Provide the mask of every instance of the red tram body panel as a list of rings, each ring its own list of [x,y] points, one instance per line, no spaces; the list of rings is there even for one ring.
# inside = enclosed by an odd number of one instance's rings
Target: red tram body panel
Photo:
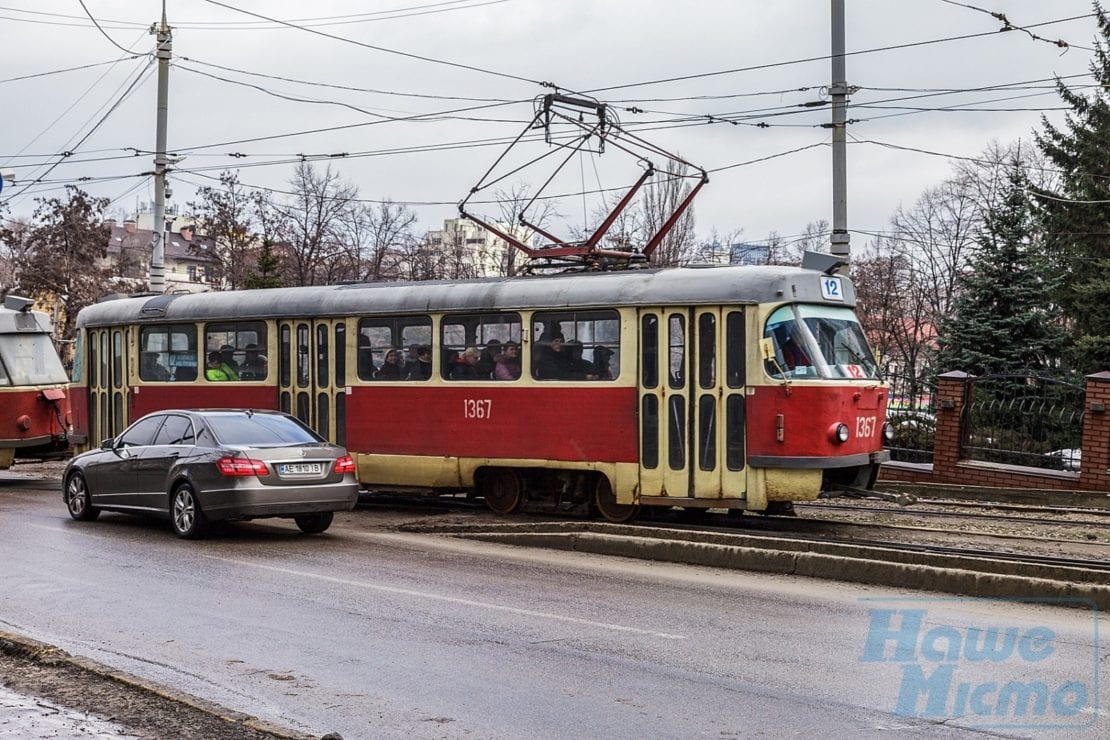
[[[626,520],[643,505],[764,510],[782,503],[872,486],[882,461],[887,392],[854,311],[854,288],[844,276],[804,268],[728,266],[702,269],[681,268],[419,283],[383,283],[118,299],[88,307],[78,316],[77,432],[93,441],[113,436],[146,412],[175,407],[247,407],[285,410],[352,452],[365,489],[478,493],[500,514],[525,506],[594,510],[614,521]]]
[[[523,459],[535,458],[537,449],[543,449],[543,459],[558,461],[606,461],[629,463],[637,462],[636,399],[635,389],[615,387],[590,389],[588,419],[578,418],[584,397],[581,388],[500,388],[488,385],[479,387],[445,387],[433,393],[421,388],[360,388],[353,391],[348,404],[348,439],[359,440],[358,448],[394,455],[427,455],[430,449],[453,457]]]
[[[45,313],[31,311],[32,300],[8,295],[0,307],[0,470],[10,467],[16,458],[39,458],[63,454],[68,449],[67,426],[72,417],[67,376],[53,344],[51,322]]]

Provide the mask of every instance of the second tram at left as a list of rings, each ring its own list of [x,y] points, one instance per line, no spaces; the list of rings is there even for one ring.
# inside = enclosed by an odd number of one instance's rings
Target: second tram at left
[[[45,313],[30,310],[34,301],[8,294],[0,307],[0,469],[9,469],[17,458],[39,458],[60,456],[68,450],[67,428],[71,422],[68,389],[69,379],[53,343],[51,321]]]

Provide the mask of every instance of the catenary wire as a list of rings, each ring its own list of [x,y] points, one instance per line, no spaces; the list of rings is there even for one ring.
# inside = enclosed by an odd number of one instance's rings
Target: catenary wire
[[[372,50],[426,62],[480,73],[542,86],[549,86],[540,81],[513,74],[417,54],[366,43],[302,26],[266,16],[215,0],[202,0],[206,2],[236,12],[241,13],[333,40],[351,44]]]

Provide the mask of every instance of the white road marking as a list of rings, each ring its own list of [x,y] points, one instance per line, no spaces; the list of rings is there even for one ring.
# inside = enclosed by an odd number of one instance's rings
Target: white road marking
[[[386,586],[303,571],[206,554],[197,552],[197,556],[218,561],[279,573],[318,580],[375,591],[431,600],[569,623],[609,630],[675,640],[687,639],[685,635],[643,629],[617,624],[601,622],[558,614],[465,599],[421,591]],[[30,523],[27,527],[95,538],[112,539],[105,536],[87,532],[79,532],[72,529]]]
[[[576,624],[616,631],[625,632],[669,639],[685,639],[686,635],[681,635],[637,628],[624,625],[594,621],[575,617],[448,596],[427,592],[380,585],[292,569],[212,555],[197,553],[202,557],[222,562],[278,573],[319,580],[331,583],[381,592],[420,598],[448,603]]]

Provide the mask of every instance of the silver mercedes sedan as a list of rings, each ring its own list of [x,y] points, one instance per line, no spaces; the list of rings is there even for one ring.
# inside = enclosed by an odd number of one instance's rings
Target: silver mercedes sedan
[[[105,440],[100,447],[72,458],[63,475],[63,499],[73,520],[92,521],[103,511],[169,517],[176,535],[190,540],[204,536],[210,522],[271,517],[292,518],[304,533],[322,533],[332,524],[333,512],[353,509],[358,495],[354,463],[344,448],[328,443],[294,417],[276,411],[226,410],[170,410],[153,413],[139,419],[116,438]]]

